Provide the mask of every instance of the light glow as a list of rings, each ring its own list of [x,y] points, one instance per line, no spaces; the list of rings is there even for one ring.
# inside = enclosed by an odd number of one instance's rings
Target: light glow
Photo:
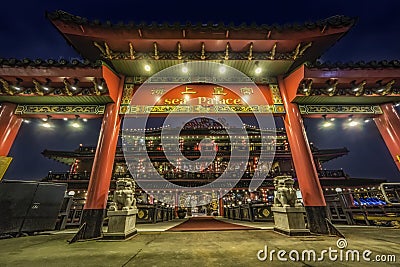
[[[360,123],[356,121],[351,121],[347,124],[351,127],[354,127],[358,125]]]
[[[256,75],[257,74],[261,73],[262,69],[261,67],[257,67],[255,70]]]
[[[325,121],[322,125],[324,128],[328,128],[334,125],[333,124],[333,123],[329,121]]]
[[[51,124],[47,122],[44,123],[40,125],[43,127],[46,128],[51,128]]]
[[[79,128],[80,126],[81,125],[77,122],[75,122],[70,125],[75,128]]]
[[[150,65],[146,64],[144,67],[145,71],[148,71],[148,73],[151,69]]]

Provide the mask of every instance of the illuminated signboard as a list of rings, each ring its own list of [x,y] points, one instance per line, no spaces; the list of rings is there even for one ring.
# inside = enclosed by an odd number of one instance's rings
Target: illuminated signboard
[[[140,93],[136,94],[137,87],[128,83],[125,87],[122,105],[120,111],[121,114],[137,114],[160,113],[168,113],[172,112],[179,113],[233,113],[284,113],[284,110],[277,85],[262,85],[257,88],[251,86],[236,84],[227,86],[223,86],[212,84],[186,84],[177,86],[171,89],[166,85],[146,85],[148,88],[141,88]]]

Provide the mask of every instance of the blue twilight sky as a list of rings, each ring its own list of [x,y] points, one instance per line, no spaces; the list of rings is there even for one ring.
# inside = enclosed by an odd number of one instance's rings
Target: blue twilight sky
[[[8,1],[2,4],[2,14],[0,18],[0,58],[17,58],[70,59],[79,58],[78,54],[70,47],[45,17],[45,11],[63,10],[73,14],[91,19],[108,20],[115,22],[171,22],[223,22],[269,24],[302,23],[326,18],[335,15],[345,15],[359,18],[357,24],[337,43],[322,56],[320,60],[335,62],[382,60],[400,60],[400,21],[398,17],[400,2],[387,0],[375,1],[258,1],[237,2],[227,1],[150,1],[54,1],[43,0],[39,1]],[[350,150],[350,154],[326,164],[325,168],[342,168],[353,177],[385,178],[394,181],[400,181],[400,175],[373,121],[365,125],[362,130],[342,129],[339,119],[334,129],[328,130],[319,129],[319,120],[306,119],[305,123],[309,140],[321,148],[346,147]],[[58,127],[53,131],[43,131],[33,123],[22,126],[10,154],[14,159],[4,179],[16,179],[35,180],[43,178],[49,170],[58,171],[68,170],[66,166],[45,158],[39,153],[45,149],[70,150],[77,148],[80,143],[87,145],[96,145],[100,126],[100,119],[87,122],[83,131],[72,132],[63,121],[57,121]]]

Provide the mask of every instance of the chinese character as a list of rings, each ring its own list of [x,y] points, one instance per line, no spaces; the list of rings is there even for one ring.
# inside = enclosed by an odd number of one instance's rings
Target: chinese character
[[[151,92],[152,95],[163,95],[165,91],[165,89],[163,88],[154,88],[156,89],[152,89]]]
[[[249,88],[246,87],[242,88],[240,90],[243,95],[249,95],[253,94],[253,88]]]
[[[228,94],[224,92],[224,88],[222,87],[214,87],[214,90],[213,95],[225,95]]]
[[[193,90],[193,89],[186,86],[185,89],[186,90],[180,93],[183,94],[195,94],[198,92],[194,91]]]

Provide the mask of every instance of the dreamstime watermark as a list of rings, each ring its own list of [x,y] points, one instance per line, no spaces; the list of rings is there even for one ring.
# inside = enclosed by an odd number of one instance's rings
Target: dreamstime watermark
[[[174,65],[159,72],[149,78],[139,87],[135,91],[130,103],[131,110],[139,110],[140,112],[123,116],[122,139],[123,150],[128,169],[137,184],[147,193],[163,203],[174,205],[196,206],[211,203],[212,197],[204,198],[205,194],[213,194],[219,192],[219,198],[234,187],[248,170],[250,150],[249,133],[236,109],[247,109],[255,122],[257,128],[251,134],[259,136],[259,153],[253,167],[254,172],[248,188],[253,191],[259,187],[269,172],[275,152],[275,142],[276,136],[274,119],[270,110],[252,112],[252,107],[269,106],[264,93],[248,76],[236,69],[219,63],[197,61]],[[195,177],[201,177],[201,172],[208,169],[212,172],[212,167],[219,164],[217,158],[223,157],[214,150],[205,152],[201,149],[196,149],[201,155],[197,158],[193,157],[188,158],[188,151],[183,151],[180,135],[182,130],[197,119],[206,119],[221,127],[210,128],[208,134],[199,134],[196,147],[205,147],[211,143],[218,145],[218,140],[211,136],[213,131],[217,133],[224,131],[229,138],[230,151],[222,156],[229,155],[229,161],[224,165],[222,174],[205,185],[194,187],[180,186],[170,181],[149,155],[148,151],[150,146],[155,143],[160,145],[160,152],[168,162],[168,170],[186,178],[190,176]],[[161,107],[165,109],[165,116],[162,127],[157,127],[160,133],[154,131],[151,133],[145,129],[152,128],[151,110],[160,110]],[[195,84],[209,84],[213,90],[209,95],[195,91]],[[199,199],[199,193],[203,194],[201,201],[188,201],[184,203],[177,199],[177,194],[184,195],[186,199]],[[182,88],[180,92],[176,92],[177,88]],[[197,129],[190,129],[195,133]],[[231,97],[227,97],[228,92]]]
[[[285,262],[289,261],[296,262],[303,261],[312,262],[321,262],[326,260],[334,262],[338,261],[343,262],[358,262],[362,261],[367,262],[396,262],[396,255],[390,254],[380,254],[374,255],[371,250],[346,249],[348,244],[345,238],[338,239],[334,248],[330,247],[317,251],[313,249],[295,250],[285,251],[287,250],[269,250],[267,245],[261,250],[257,251],[257,259],[260,261],[276,261],[274,260]]]

